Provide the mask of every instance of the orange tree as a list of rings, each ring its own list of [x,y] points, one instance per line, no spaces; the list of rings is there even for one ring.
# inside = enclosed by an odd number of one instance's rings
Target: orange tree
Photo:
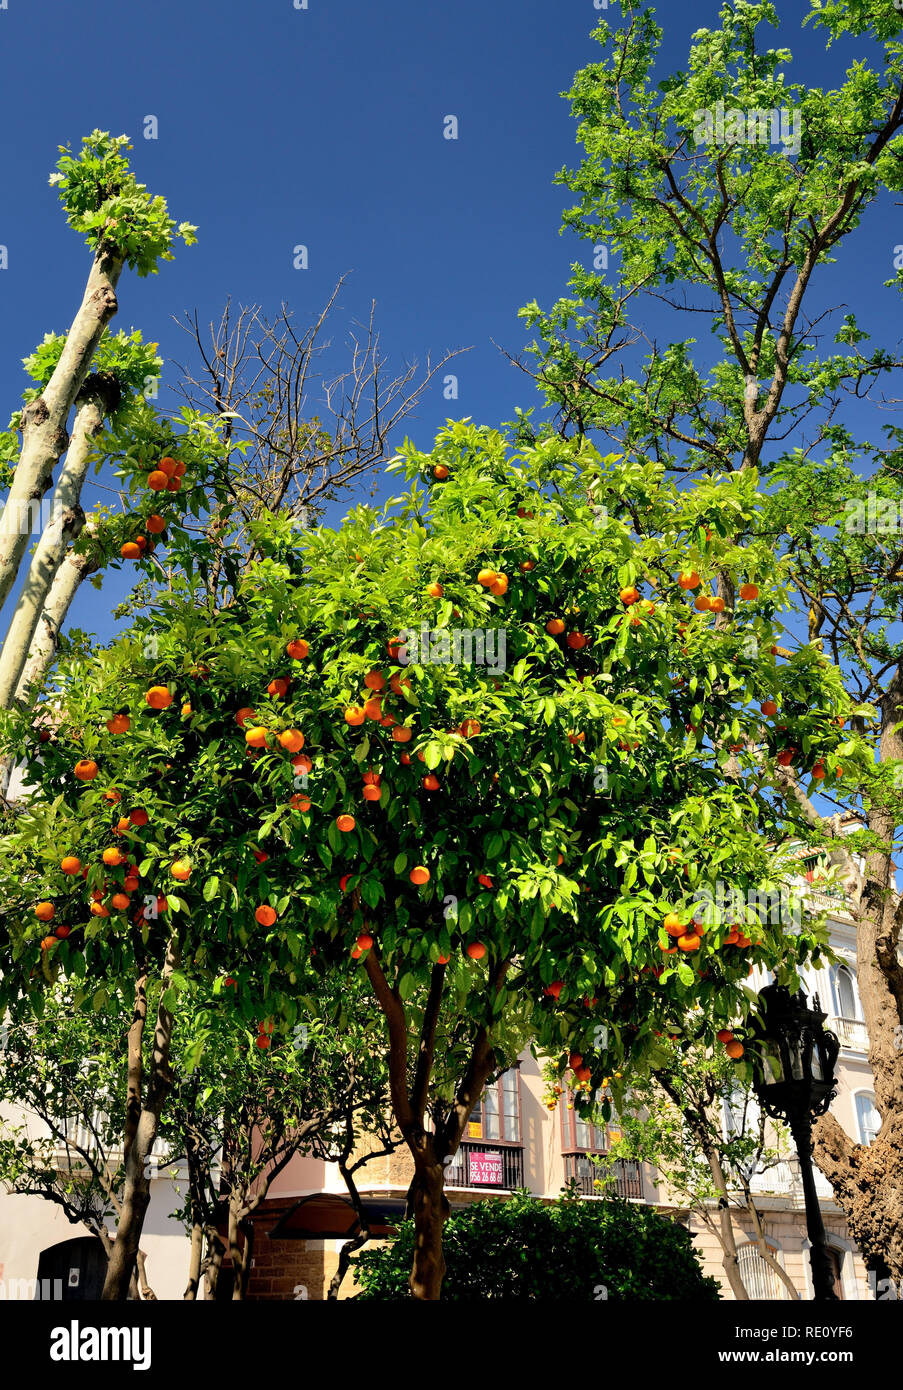
[[[364,971],[385,1023],[392,1109],[414,1164],[409,1200],[419,1232],[410,1286],[416,1298],[438,1298],[442,1276],[443,1172],[485,1083],[525,1045],[574,1060],[584,1087],[611,1075],[613,1094],[660,1058],[660,1038],[675,1014],[697,1003],[713,1028],[742,1019],[752,998],[744,983],[755,959],[793,984],[798,964],[822,947],[821,929],[754,918],[694,926],[694,905],[721,881],[744,894],[773,886],[767,840],[783,833],[762,775],[791,743],[800,765],[829,757],[839,738],[840,688],[811,647],[778,668],[773,653],[782,598],[780,569],[764,540],[742,548],[731,539],[759,501],[750,474],[673,488],[656,468],[555,439],[515,454],[499,432],[450,423],[427,455],[408,445],[389,468],[404,475],[407,490],[380,510],[356,508],[339,528],[300,532],[278,515],[256,524],[263,557],[221,603],[187,575],[108,649],[62,662],[56,733],[41,745],[28,727],[20,731],[42,800],[8,840],[3,985],[39,999],[49,973],[78,974],[86,997],[134,974],[136,942],[150,951],[163,984],[134,1164],[144,1162],[165,1099],[173,1007],[194,976],[204,976],[245,1017],[288,1031],[335,991],[336,973]],[[716,570],[759,589],[728,629],[706,593]],[[760,710],[777,693],[787,714],[781,731]],[[46,935],[48,909],[71,929],[63,941]],[[60,866],[68,854],[89,865],[87,881]],[[226,985],[247,970],[254,988]],[[145,917],[133,922],[135,895],[143,896]]]

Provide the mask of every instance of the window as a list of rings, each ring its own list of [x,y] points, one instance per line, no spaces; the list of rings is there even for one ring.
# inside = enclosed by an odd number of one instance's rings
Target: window
[[[747,1243],[737,1247],[739,1272],[750,1299],[771,1300],[783,1300],[789,1297],[788,1291],[776,1273],[763,1257],[755,1244]],[[777,1250],[768,1243],[767,1248],[773,1257],[777,1258]]]
[[[859,1132],[859,1142],[865,1145],[870,1145],[876,1137],[881,1127],[881,1118],[876,1108],[874,1095],[869,1092],[858,1092],[855,1097],[857,1124]]]
[[[854,1020],[859,1018],[858,1002],[855,979],[850,969],[846,966],[841,966],[836,970],[835,981],[835,991],[838,1016],[843,1019]]]
[[[575,1109],[567,1109],[567,1102],[573,1103],[573,1097],[569,1092],[565,1104],[560,1106],[562,1129],[562,1152],[566,1153],[578,1151],[594,1153],[602,1153],[607,1151],[610,1142],[616,1142],[622,1137],[620,1129],[617,1125],[603,1126],[593,1125],[581,1119]]]
[[[468,1125],[467,1138],[479,1138],[514,1143],[521,1143],[520,1093],[519,1072],[516,1067],[506,1072],[495,1082],[487,1086],[479,1102],[474,1106]]]

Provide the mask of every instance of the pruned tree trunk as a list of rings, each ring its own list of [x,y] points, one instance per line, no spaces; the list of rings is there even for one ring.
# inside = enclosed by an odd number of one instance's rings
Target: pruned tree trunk
[[[174,1016],[163,1003],[169,981],[179,962],[179,945],[174,935],[168,943],[166,960],[161,980],[162,992],[157,1014],[152,1055],[145,1100],[125,1158],[125,1176],[121,1211],[117,1225],[116,1237],[107,1272],[102,1297],[106,1301],[124,1300],[127,1296],[129,1284],[134,1274],[143,1225],[150,1199],[150,1159],[158,1128],[160,1114],[171,1085],[170,1057]]]
[[[0,653],[0,708],[9,708],[13,702],[30,654],[32,642],[55,578],[71,543],[82,531],[85,519],[80,500],[96,437],[102,430],[106,412],[115,405],[119,390],[113,378],[94,374],[87,379],[78,401],[71,439],[64,464],[52,497],[50,519],[43,531],[34,553]]]
[[[726,1178],[717,1152],[706,1142],[702,1144],[704,1156],[709,1167],[713,1182],[719,1194],[717,1234],[722,1250],[722,1264],[734,1297],[737,1301],[748,1301],[749,1295],[741,1278]]]
[[[225,1245],[215,1225],[208,1225],[205,1233],[206,1237],[207,1251],[204,1268],[205,1288],[205,1296],[207,1300],[215,1301],[217,1296],[218,1282],[225,1250]]]
[[[91,360],[108,323],[117,311],[116,287],[125,261],[101,249],[95,257],[80,307],[70,328],[58,364],[42,394],[22,408],[22,446],[0,522],[0,608],[4,604],[17,577],[28,542],[29,527],[26,523],[30,508],[40,504],[52,480],[53,471],[69,443],[66,421],[88,374]]]

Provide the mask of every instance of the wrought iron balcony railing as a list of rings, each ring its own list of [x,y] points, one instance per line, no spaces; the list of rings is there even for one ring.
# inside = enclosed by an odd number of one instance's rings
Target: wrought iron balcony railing
[[[500,1190],[513,1190],[524,1186],[523,1146],[496,1143],[480,1140],[469,1140],[461,1143],[452,1163],[446,1168],[445,1187],[473,1187]]]
[[[587,1196],[609,1196],[613,1194],[623,1198],[643,1199],[643,1186],[641,1166],[639,1162],[620,1159],[613,1164],[605,1163],[586,1153],[572,1153],[564,1155],[565,1174],[566,1180],[575,1180],[581,1193]]]

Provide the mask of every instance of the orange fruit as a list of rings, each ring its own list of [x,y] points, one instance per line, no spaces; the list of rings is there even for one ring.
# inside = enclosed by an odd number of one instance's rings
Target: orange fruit
[[[112,788],[108,788],[103,794],[103,799],[110,804],[118,804],[121,800],[121,793],[114,787]]]
[[[370,769],[363,774],[362,780],[365,785],[379,785],[381,780],[380,774],[374,770]]]
[[[52,936],[49,936],[42,939],[40,944],[42,951],[47,951],[56,944],[56,938]]]
[[[516,514],[519,519],[532,519],[534,516],[534,512],[521,506],[517,508]]]
[[[352,706],[345,709],[344,716],[346,723],[350,726],[355,727],[364,723],[365,716],[365,712],[363,708],[359,706]]]
[[[726,1044],[725,1049],[727,1055],[733,1059],[738,1059],[744,1055],[744,1048],[742,1043],[738,1039],[733,1039]]]
[[[447,965],[450,961],[451,957],[447,955],[441,955],[441,954],[437,956],[437,964],[442,965]]]
[[[255,1041],[257,1048],[261,1050],[266,1050],[271,1046],[271,1038],[265,1034],[260,1034],[256,1037]]]
[[[490,587],[495,581],[497,577],[495,569],[484,568],[479,571],[477,577],[477,582],[484,587]]]
[[[430,790],[436,790],[440,788],[440,783],[438,779],[434,774],[430,773],[422,778],[422,784],[425,789]]]
[[[136,891],[139,886],[139,881],[138,877],[131,874],[128,874],[125,879],[123,885],[124,890],[129,893]]]
[[[130,903],[130,899],[126,893],[117,893],[112,896],[111,902],[112,906],[119,911],[123,911],[128,909]]]
[[[132,824],[139,827],[147,826],[149,819],[149,815],[145,808],[135,808],[130,812],[129,817]]]
[[[588,638],[580,632],[573,632],[568,634],[566,641],[567,645],[572,649],[577,650],[581,649],[588,644]]]
[[[763,714],[770,717],[776,714],[778,707],[775,701],[769,699],[762,702],[760,707]]]
[[[396,672],[392,677],[390,681],[390,689],[397,695],[402,695],[403,690],[412,688],[412,683],[410,677]]]
[[[585,1066],[581,1066],[575,1069],[575,1075],[578,1081],[583,1082],[588,1082],[591,1078],[591,1072],[589,1067]]]
[[[466,953],[468,957],[474,960],[482,959],[486,953],[486,946],[481,942],[477,941],[468,944],[466,948]]]
[[[402,765],[410,765],[411,761],[410,753],[403,752],[400,756],[400,761]]]
[[[563,620],[559,618],[552,618],[545,624],[545,631],[551,635],[559,635],[565,630],[565,624]]]
[[[309,645],[305,640],[296,638],[289,641],[286,645],[285,649],[288,656],[294,660],[301,660],[307,657],[309,653]]]
[[[249,707],[243,707],[237,711],[235,718],[240,728],[244,728],[245,724],[247,720],[254,717],[255,711]]]
[[[108,909],[100,902],[94,901],[91,905],[90,911],[92,915],[100,917],[108,917],[110,914]]]
[[[429,881],[430,877],[430,872],[428,868],[424,866],[415,866],[411,871],[409,877],[411,882],[419,887]]]
[[[277,918],[277,914],[273,908],[266,903],[257,907],[254,914],[257,922],[261,925],[266,926],[270,926],[274,924]]]
[[[297,774],[305,774],[311,772],[313,767],[312,759],[308,755],[304,754],[292,760],[292,769]]]
[[[663,921],[664,930],[671,936],[679,936],[683,935],[686,929],[681,923],[677,914],[667,914]]]
[[[285,678],[274,678],[268,685],[267,689],[270,696],[276,698],[282,698],[288,693],[289,683]]]
[[[185,882],[189,879],[191,871],[191,862],[187,859],[181,859],[176,861],[171,865],[170,872],[172,877],[181,882]]]
[[[695,609],[700,612],[707,611],[711,608],[712,601],[709,596],[702,594],[697,597],[694,605]]]
[[[190,701],[183,703],[181,707],[181,714],[182,718],[191,718],[193,711]]]
[[[444,587],[439,583],[434,581],[426,587],[426,594],[431,597],[437,599],[443,597],[444,593]]]
[[[492,583],[488,586],[491,592],[496,596],[501,596],[508,590],[509,584],[507,576],[503,573],[499,572]]]
[[[484,873],[482,873],[477,876],[480,885],[488,889],[492,889],[493,885],[493,881],[491,877]]]
[[[35,908],[35,915],[39,921],[46,922],[52,920],[55,911],[54,904],[50,902],[44,901],[37,904]]]
[[[699,935],[695,933],[688,933],[680,936],[677,940],[678,947],[685,952],[694,952],[699,949],[701,942]]]
[[[71,929],[68,925],[62,924],[55,929],[55,936],[60,939],[65,939],[69,936]]]
[[[269,855],[265,852],[255,848],[252,851],[253,856],[258,863],[264,863],[268,861]]]
[[[725,610],[725,600],[720,596],[714,596],[710,602],[710,611],[719,613]]]
[[[166,485],[166,490],[173,493],[180,491],[182,485],[180,477],[174,476],[173,478],[169,479]]]
[[[444,465],[436,465],[433,469],[433,476],[436,480],[443,481],[447,479],[449,475],[449,469]]]
[[[174,466],[173,477],[180,478],[185,474],[186,468],[186,464],[180,460],[175,462],[175,468]]]
[[[155,469],[149,473],[147,480],[148,488],[153,491],[161,491],[166,489],[169,481],[168,475],[163,471],[159,469]]]
[[[176,460],[170,456],[165,456],[157,463],[157,468],[166,474],[167,478],[170,478],[175,474]]]
[[[304,745],[305,739],[303,734],[300,730],[290,729],[282,732],[279,736],[279,743],[283,748],[292,753],[299,752]]]
[[[819,761],[814,764],[811,775],[815,780],[823,780],[826,775],[826,770],[824,764]]]
[[[401,743],[405,743],[410,741],[413,735],[412,729],[408,726],[398,725],[392,729],[392,737],[394,741]]]
[[[788,748],[780,751],[777,755],[776,760],[779,765],[786,767],[791,765],[796,752],[795,749]]]
[[[738,943],[740,939],[740,935],[736,929],[732,928],[724,937],[724,945],[733,945]]]
[[[366,801],[371,801],[375,802],[381,800],[381,788],[376,785],[366,785],[363,789],[363,799]]]
[[[248,746],[252,748],[262,748],[266,747],[269,730],[262,726],[254,726],[245,732],[245,741]]]
[[[304,795],[300,793],[296,793],[291,798],[289,804],[291,808],[305,812],[309,811],[311,807],[311,801]]]
[[[357,937],[356,944],[361,952],[368,950],[373,946],[373,937],[367,933],[363,933]]]
[[[759,595],[759,590],[758,586],[752,583],[744,583],[739,590],[739,596],[742,600],[749,601],[755,600]]]
[[[145,700],[149,707],[156,710],[161,710],[169,707],[173,702],[173,697],[169,690],[166,686],[160,685],[149,688],[145,695]]]
[[[386,682],[385,678],[379,670],[373,669],[364,676],[363,683],[366,688],[377,692],[384,689]]]
[[[679,573],[678,582],[680,587],[686,590],[698,587],[700,583],[700,576],[694,569],[693,571],[683,572]]]
[[[121,558],[132,559],[136,559],[140,558],[142,552],[142,548],[134,542],[125,542],[120,549]]]
[[[637,602],[640,596],[638,590],[632,586],[627,586],[619,592],[619,600],[626,606],[630,606]]]
[[[728,1029],[722,1029],[717,1032],[716,1037],[719,1042],[724,1043],[730,1042],[734,1037],[732,1030]]]
[[[81,759],[75,765],[74,770],[74,774],[77,779],[84,781],[90,781],[97,777],[99,770],[98,765],[92,759]]]
[[[519,563],[519,568],[520,572],[525,573],[532,571],[535,567],[536,562],[533,560],[527,560]]]
[[[478,735],[481,731],[481,726],[478,720],[472,718],[468,718],[463,721],[460,727],[462,736],[466,738],[470,738]]]
[[[165,519],[159,514],[153,513],[146,519],[145,525],[147,531],[151,534],[160,534],[165,529],[166,523]]]
[[[70,855],[63,858],[60,865],[61,871],[67,874],[72,875],[81,873],[82,867],[80,860],[75,856]]]
[[[355,828],[356,822],[354,817],[348,814],[342,814],[336,818],[336,825],[339,830],[346,833],[351,831]]]
[[[117,848],[113,847],[104,850],[102,856],[103,862],[110,867],[116,867],[122,863],[123,857]]]
[[[383,716],[382,713],[381,700],[377,695],[367,700],[364,705],[364,711],[365,717],[374,720],[381,720]]]

